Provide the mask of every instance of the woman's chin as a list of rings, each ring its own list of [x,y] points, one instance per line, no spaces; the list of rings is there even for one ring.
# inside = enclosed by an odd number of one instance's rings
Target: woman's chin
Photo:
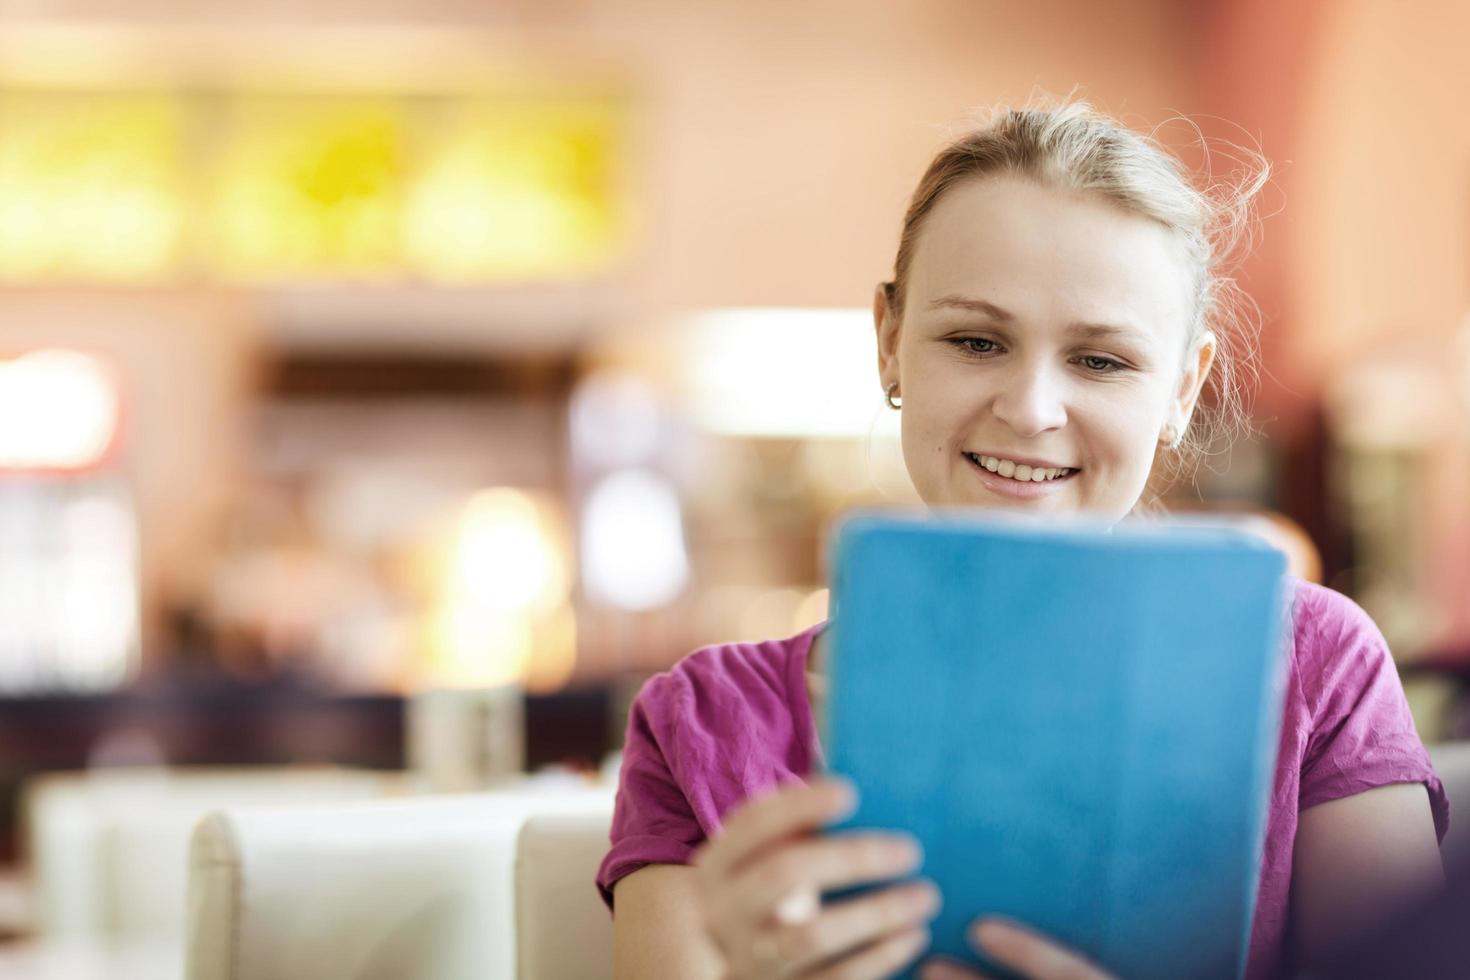
[[[1051,513],[1068,512],[1071,508],[1059,505],[1059,501],[1052,499],[1016,499],[982,492],[957,495],[952,502],[932,506],[961,508],[971,510],[984,510],[1023,514]]]

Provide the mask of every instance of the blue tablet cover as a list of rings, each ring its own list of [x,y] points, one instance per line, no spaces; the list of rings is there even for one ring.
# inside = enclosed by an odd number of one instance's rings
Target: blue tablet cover
[[[831,829],[886,828],[914,833],[925,848],[922,874],[939,884],[945,905],[932,926],[932,950],[1007,976],[975,954],[964,933],[977,916],[996,913],[1032,925],[1124,978],[1239,977],[1245,964],[1280,724],[1287,598],[1283,556],[1241,532],[1169,527],[1052,530],[960,520],[863,517],[847,522],[836,540],[825,743],[829,770],[854,780],[861,794],[856,814]]]

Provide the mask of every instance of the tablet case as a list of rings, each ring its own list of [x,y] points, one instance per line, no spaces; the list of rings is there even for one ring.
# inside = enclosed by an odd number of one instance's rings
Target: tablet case
[[[1282,555],[1244,533],[1196,528],[1047,529],[954,519],[861,517],[846,523],[835,543],[829,687],[824,737],[828,768],[855,781],[862,799],[853,816],[832,829],[897,828],[918,836],[926,851],[922,874],[939,884],[944,900],[930,949],[1009,977],[976,955],[964,932],[983,913],[1027,922],[1124,978],[1227,978],[1244,972],[1278,738],[1285,673],[1286,582]]]

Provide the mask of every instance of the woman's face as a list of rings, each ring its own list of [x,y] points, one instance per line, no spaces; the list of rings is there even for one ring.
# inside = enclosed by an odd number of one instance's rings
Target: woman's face
[[[882,384],[898,382],[902,403],[902,441],[906,466],[922,499],[931,506],[981,506],[1035,513],[1088,513],[1119,520],[1139,502],[1160,442],[1186,425],[1215,352],[1210,334],[1186,350],[1190,303],[1188,280],[1175,243],[1163,227],[1092,196],[1047,188],[1025,177],[1003,176],[968,180],[946,190],[925,220],[910,267],[902,320],[888,315],[881,289],[874,304]]]

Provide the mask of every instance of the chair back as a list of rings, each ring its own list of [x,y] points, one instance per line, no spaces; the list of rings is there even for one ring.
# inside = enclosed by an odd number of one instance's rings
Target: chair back
[[[1441,848],[1446,866],[1470,862],[1470,741],[1441,743],[1430,747],[1432,763],[1445,788],[1450,803],[1450,828]]]
[[[401,792],[401,779],[392,774],[336,768],[214,767],[156,769],[139,767],[85,772],[52,772],[29,780],[23,790],[21,807],[26,849],[35,883],[37,930],[44,941],[73,943],[179,941],[184,931],[187,856],[192,829],[204,815],[216,809],[359,800]]]
[[[578,813],[542,813],[532,816],[521,830],[517,850],[516,875],[517,942],[520,980],[555,980],[562,977],[583,980],[612,980],[612,918],[594,883],[597,869],[609,846],[610,810]]]
[[[191,851],[186,974],[188,980],[397,980],[498,980],[517,976],[516,865],[519,833],[532,814],[593,813],[610,820],[611,789],[502,791],[329,806],[219,812],[208,817],[196,828]],[[594,863],[583,884],[595,901]]]

